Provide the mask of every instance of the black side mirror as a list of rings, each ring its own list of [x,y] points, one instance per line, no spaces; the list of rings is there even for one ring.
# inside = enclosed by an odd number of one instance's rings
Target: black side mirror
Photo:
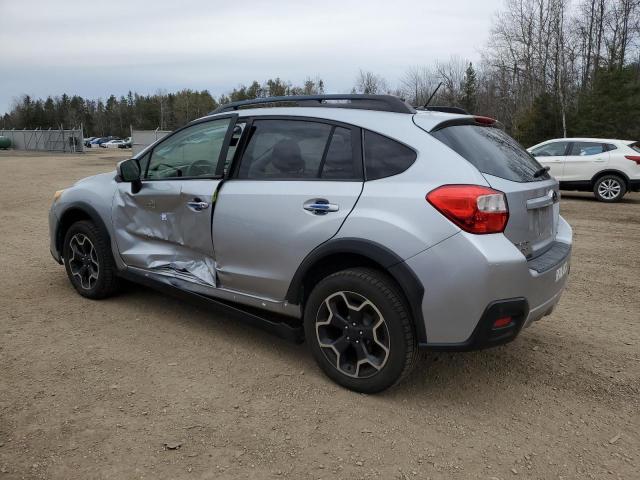
[[[142,188],[141,175],[141,168],[138,160],[134,158],[117,163],[117,179],[122,182],[131,183],[131,192],[135,194],[139,192]]]

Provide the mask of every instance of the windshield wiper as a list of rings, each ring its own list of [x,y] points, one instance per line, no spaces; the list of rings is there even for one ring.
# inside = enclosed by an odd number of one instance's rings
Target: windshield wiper
[[[537,178],[541,176],[550,170],[550,167],[548,166],[544,166],[537,170],[533,175],[534,178]]]

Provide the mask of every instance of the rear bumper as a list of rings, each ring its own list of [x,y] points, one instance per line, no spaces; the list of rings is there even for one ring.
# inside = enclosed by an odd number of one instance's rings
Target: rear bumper
[[[640,179],[635,179],[637,180],[632,179],[628,181],[628,189],[629,191],[638,192],[640,191]]]
[[[427,341],[420,346],[429,348],[466,350],[481,348],[512,340],[522,328],[550,313],[558,302],[564,289],[568,274],[572,241],[572,230],[566,221],[560,217],[556,239],[557,246],[529,263],[519,250],[503,234],[489,235],[473,235],[462,232],[407,260],[407,264],[416,274],[424,286],[422,309]],[[513,312],[512,316],[517,319],[507,335],[497,341],[487,337],[487,326],[500,308],[506,308]]]

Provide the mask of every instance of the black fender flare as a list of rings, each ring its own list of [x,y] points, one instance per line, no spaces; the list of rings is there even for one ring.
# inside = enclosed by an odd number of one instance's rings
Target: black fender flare
[[[81,212],[87,216],[104,232],[108,239],[110,247],[112,247],[110,234],[102,218],[94,207],[88,203],[83,201],[76,201],[65,205],[63,210],[59,214],[59,220],[56,233],[56,245],[60,253],[62,253],[62,243],[64,239],[61,233],[67,229],[62,227],[68,227],[68,221],[64,221],[66,216],[75,212]]]
[[[370,240],[357,238],[337,238],[328,241],[315,248],[301,263],[291,281],[285,297],[287,302],[298,305],[302,303],[303,293],[303,281],[308,272],[316,265],[324,259],[334,254],[355,254],[365,257],[379,265],[396,281],[406,298],[410,309],[417,337],[418,343],[426,343],[426,330],[422,310],[422,302],[424,295],[424,288],[421,282],[410,267],[395,253],[386,247]]]

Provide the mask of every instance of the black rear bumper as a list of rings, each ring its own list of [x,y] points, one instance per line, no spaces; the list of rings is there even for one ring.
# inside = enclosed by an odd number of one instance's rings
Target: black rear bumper
[[[529,313],[529,305],[525,298],[514,298],[504,300],[494,301],[488,305],[472,334],[465,342],[454,344],[424,344],[420,346],[428,350],[451,351],[467,351],[478,350],[504,344],[509,342],[516,338],[523,326]],[[500,328],[494,328],[494,321],[506,317],[511,317],[511,322],[507,325]]]

